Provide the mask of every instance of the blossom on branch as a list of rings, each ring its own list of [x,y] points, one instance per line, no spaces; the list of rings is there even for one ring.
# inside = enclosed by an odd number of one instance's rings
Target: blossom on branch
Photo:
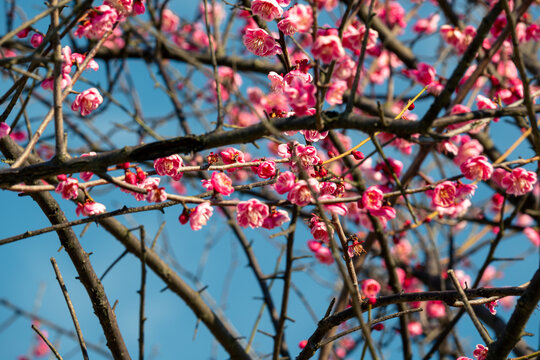
[[[94,88],[90,88],[77,95],[76,100],[72,103],[71,108],[74,111],[80,111],[81,116],[85,116],[96,110],[103,101],[103,99],[98,90]]]

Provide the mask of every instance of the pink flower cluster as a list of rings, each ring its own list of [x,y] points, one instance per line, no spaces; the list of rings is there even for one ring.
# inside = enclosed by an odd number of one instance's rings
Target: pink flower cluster
[[[77,204],[76,212],[77,216],[83,215],[84,216],[91,216],[100,214],[105,212],[106,209],[104,205],[91,200],[87,200],[86,202]]]
[[[537,182],[537,177],[536,173],[522,168],[516,168],[509,172],[501,168],[497,168],[493,174],[493,180],[506,191],[507,194],[511,195],[520,196],[531,192]]]
[[[472,26],[467,26],[462,32],[459,28],[448,25],[442,25],[440,29],[441,36],[445,42],[454,47],[459,54],[463,54],[476,35],[476,29]]]
[[[256,199],[252,199],[247,201],[241,202],[238,204],[236,209],[237,213],[236,218],[239,225],[243,227],[248,227],[254,228],[261,227],[264,221],[270,214],[268,206]]]
[[[202,180],[203,187],[210,191],[214,191],[223,195],[228,196],[234,192],[234,188],[232,185],[232,181],[229,176],[224,173],[220,172],[213,172],[210,180]]]
[[[184,173],[180,169],[183,165],[183,161],[181,157],[177,154],[173,154],[164,158],[159,158],[154,160],[154,168],[159,176],[170,176],[173,180],[177,181],[181,179]]]
[[[328,247],[322,244],[321,242],[313,240],[308,240],[307,244],[310,250],[314,253],[316,258],[320,263],[328,265],[331,265],[334,261],[331,251]]]
[[[56,187],[55,192],[60,193],[63,199],[76,199],[78,196],[78,180],[74,178],[69,178],[64,175],[58,175],[57,178],[59,182]]]
[[[90,88],[77,95],[76,100],[72,103],[71,108],[74,111],[80,111],[80,115],[84,116],[88,115],[99,107],[99,106],[103,101],[103,99],[99,92],[96,88]]]

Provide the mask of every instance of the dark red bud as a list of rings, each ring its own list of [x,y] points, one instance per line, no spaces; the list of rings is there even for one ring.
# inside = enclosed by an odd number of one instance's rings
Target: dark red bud
[[[416,104],[412,103],[408,106],[408,110],[414,110],[415,106],[415,105]]]
[[[136,185],[137,181],[137,177],[133,172],[129,171],[128,170],[125,174],[125,182],[132,185]]]
[[[360,151],[354,150],[356,151],[352,151],[352,154],[355,159],[361,161],[359,160],[363,160],[365,158],[364,154]]]
[[[185,210],[184,210],[179,217],[179,221],[182,225],[186,224],[189,220],[189,215],[187,211]]]
[[[137,181],[138,183],[142,183],[146,178],[146,175],[144,171],[138,167],[136,168],[137,174],[136,172]]]
[[[381,323],[379,323],[375,324],[372,328],[372,330],[379,331],[383,330],[385,326]]]
[[[65,181],[67,180],[67,176],[64,174],[60,174],[62,175],[58,175],[57,178],[58,181]]]
[[[130,163],[128,162],[124,162],[126,163],[118,164],[117,167],[119,169],[123,169],[125,170],[129,168],[130,167]]]

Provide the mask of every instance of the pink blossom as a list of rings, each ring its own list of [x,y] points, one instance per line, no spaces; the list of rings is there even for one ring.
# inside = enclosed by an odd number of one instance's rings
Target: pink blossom
[[[362,195],[362,205],[364,209],[371,210],[377,210],[381,208],[383,203],[384,195],[382,191],[376,186],[370,186]]]
[[[190,226],[192,230],[197,231],[201,229],[205,225],[206,225],[209,219],[212,215],[214,210],[210,203],[211,202],[204,202],[199,204],[190,215],[189,218]]]
[[[210,24],[214,24],[214,16],[218,25],[219,25],[225,17],[225,12],[222,5],[216,1],[215,5],[215,9],[212,4],[213,3],[208,2],[207,6],[208,20]],[[203,18],[204,20],[205,6],[203,1],[199,5],[199,11]]]
[[[275,162],[271,160],[267,160],[260,164],[257,168],[257,175],[261,178],[266,179],[274,177],[274,176],[276,172],[276,166]]]
[[[422,62],[418,64],[417,69],[407,70],[401,70],[405,75],[413,79],[417,82],[425,86],[435,83],[436,71],[434,67],[428,64]]]
[[[59,182],[56,187],[55,192],[60,193],[63,199],[76,199],[78,196],[78,180],[74,178],[68,178],[64,175],[59,175],[58,178]]]
[[[282,173],[278,176],[275,184],[274,185],[274,189],[275,189],[277,193],[282,194],[286,193],[291,190],[294,186],[296,178],[294,174],[292,172],[288,171],[283,173]]]
[[[244,163],[245,163],[245,156],[243,152],[232,147],[230,147],[220,152],[220,155],[222,159],[225,164]],[[236,170],[233,168],[231,169],[227,169],[228,172],[233,172]]]
[[[54,86],[54,77],[50,77],[45,79],[44,79],[40,85],[42,89],[52,91]],[[61,88],[62,89],[63,89],[72,83],[72,79],[68,73],[62,73]]]
[[[169,9],[164,9],[162,12],[161,26],[161,30],[168,33],[174,33],[178,30],[180,22],[180,18]]]
[[[93,172],[82,172],[80,173],[80,177],[84,182],[88,181],[92,178],[93,174]],[[96,153],[92,151],[92,152],[82,154],[81,157],[94,156],[96,155]]]
[[[284,80],[283,76],[280,75],[275,72],[271,71],[268,75],[268,78],[271,82],[271,92],[282,93],[283,93],[283,91],[288,85]]]
[[[80,203],[77,204],[76,212],[77,216],[83,215],[84,216],[91,216],[100,214],[105,212],[106,208],[103,204],[92,201],[87,200],[84,204]]]
[[[355,51],[360,51],[366,31],[366,27],[360,21],[354,20],[345,30],[343,34],[343,47]],[[368,40],[366,50],[371,50],[375,47],[378,37],[378,32],[370,28],[369,31]]]
[[[347,56],[338,61],[335,67],[333,77],[337,79],[346,81],[353,77],[355,73],[356,69],[356,62]]]
[[[316,88],[314,85],[304,81],[298,77],[295,77],[291,82],[289,87],[284,89],[284,93],[287,98],[288,102],[295,112],[295,115],[300,116],[307,114],[308,110],[316,104],[316,97],[315,99]]]
[[[394,245],[391,250],[392,255],[393,255],[401,262],[405,264],[409,264],[414,257],[415,257],[412,246],[409,241],[405,238],[400,238]]]
[[[342,45],[341,41],[338,35],[337,29],[328,29],[326,30],[319,30],[318,34],[315,41],[312,46],[311,50],[314,58],[320,60],[325,64],[328,64],[335,60],[338,60],[346,55]]]
[[[483,109],[497,109],[497,106],[493,101],[486,97],[482,95],[477,95],[476,102],[477,100],[477,105],[478,109],[482,110]]]
[[[416,321],[412,321],[408,323],[408,331],[411,337],[414,337],[422,334],[423,332],[422,326],[420,322]]]
[[[146,200],[149,202],[162,202],[166,200],[167,199],[167,195],[164,187],[152,186],[154,187],[147,188],[147,193]]]
[[[496,315],[497,311],[495,308],[499,305],[499,303],[498,305],[499,300],[495,300],[488,303],[484,304],[488,309],[492,315]]]
[[[325,97],[326,100],[329,105],[333,105],[342,104],[343,102],[343,96],[345,92],[348,88],[347,82],[338,80],[338,81],[333,82],[328,89],[328,90]]]
[[[475,360],[485,360],[487,357],[488,351],[488,347],[483,346],[485,345],[477,344],[476,348],[473,352],[473,356],[477,359]]]
[[[501,181],[501,186],[505,189],[507,194],[518,196],[523,195],[533,190],[534,186],[537,181],[537,177],[536,173],[526,170],[522,168],[514,168],[511,173],[507,173]]]
[[[380,291],[381,287],[381,286],[378,281],[375,280],[370,278],[371,279],[366,279],[362,281],[361,288],[362,292],[366,297],[371,298],[376,298]]]
[[[178,170],[183,166],[183,160],[178,154],[174,154],[163,158],[159,158],[154,160],[154,168],[159,176],[170,176],[173,180],[177,181],[181,179],[184,173]]]
[[[472,180],[487,180],[491,178],[493,172],[493,168],[485,156],[476,156],[470,158],[461,164],[460,167],[461,171],[466,178]]]
[[[90,88],[77,95],[76,100],[72,103],[71,108],[74,111],[80,111],[81,115],[84,116],[88,115],[99,107],[99,105],[104,101],[98,90],[94,88]]]
[[[69,68],[71,68],[71,64],[81,65],[84,61],[86,57],[86,55],[77,53],[72,53],[70,57],[70,58]],[[93,59],[91,59],[88,64],[86,68],[86,70],[90,69],[95,71],[99,71],[99,66],[97,62]],[[64,71],[66,70],[65,68]]]
[[[466,357],[459,357],[455,360],[473,360],[473,359]]]
[[[433,14],[432,14],[427,18],[422,18],[417,21],[413,26],[413,31],[419,33],[423,33],[427,35],[432,34],[437,31],[438,23],[440,19],[440,15],[436,13]]]
[[[494,182],[501,187],[503,187],[502,182],[502,180],[508,173],[505,169],[501,168],[496,168],[493,173],[492,176],[492,181]],[[500,201],[502,205],[502,200],[500,200]],[[501,195],[500,195],[501,197],[503,196]]]
[[[234,189],[232,185],[232,181],[229,176],[222,172],[214,172],[211,177],[211,181],[212,189],[226,196],[230,196],[234,191]]]
[[[330,203],[322,204],[323,208],[329,211],[330,213],[338,215],[343,216],[347,215],[348,211],[347,208],[344,203],[340,202],[338,203]],[[331,200],[336,199],[336,196],[329,194],[324,194],[326,195],[322,195],[317,199],[322,200]]]
[[[464,201],[465,199],[469,199],[473,197],[477,188],[477,185],[473,184],[468,184],[458,183],[456,189],[455,203],[458,203]]]
[[[381,223],[382,227],[386,227],[387,222],[395,218],[396,216],[396,210],[393,208],[389,206],[384,206],[379,209],[375,210],[371,210],[370,213],[374,216],[376,216]],[[370,222],[370,227],[371,225],[371,220]]]
[[[320,193],[321,195],[325,195],[330,194],[328,195],[333,195],[336,193],[337,187],[336,183],[334,182],[324,182],[320,184]]]
[[[287,198],[290,202],[299,206],[305,206],[311,203],[313,199],[310,189],[310,186],[314,193],[319,193],[320,190],[318,181],[310,177],[307,182],[304,180],[299,180],[289,192]]]
[[[401,174],[403,167],[403,163],[400,161],[390,157],[389,156],[388,161],[392,169],[391,172],[386,163],[387,162],[381,162],[376,165],[375,168],[376,171],[382,171],[384,176],[386,177],[388,181],[393,181],[392,171],[398,178],[402,175]]]
[[[306,141],[313,142],[317,142],[326,138],[328,134],[328,131],[318,132],[320,131],[314,130],[300,130],[300,133],[304,135]]]
[[[439,300],[434,300],[436,301],[428,301],[426,308],[427,314],[429,317],[434,318],[441,318],[445,316],[446,314],[446,310],[445,306],[443,302]]]
[[[405,18],[405,11],[401,5],[396,1],[391,1],[382,6],[377,15],[387,24],[391,27],[397,26],[401,28],[405,28],[407,24],[406,25]]]
[[[324,246],[320,246],[320,248],[315,252],[315,256],[318,261],[323,264],[330,265],[332,264],[334,260],[331,251],[328,247]]]
[[[161,179],[156,177],[146,177],[142,179],[141,180],[137,179],[137,183],[133,185],[135,185],[140,188],[143,189],[147,190],[147,192],[154,188],[158,187]],[[137,201],[141,201],[145,199],[147,195],[148,194],[136,192],[132,192],[132,193]],[[127,176],[126,179],[127,181]]]
[[[277,147],[277,151],[278,155],[284,159],[288,159],[292,157],[291,147],[296,147],[299,143],[295,140],[292,144],[288,143],[283,143],[278,145]]]
[[[213,191],[214,189],[213,185],[212,184],[211,180],[207,179],[203,179],[202,181],[201,179],[202,186],[208,191]]]
[[[99,39],[105,36],[105,34],[113,29],[113,25],[117,22],[119,16],[116,10],[108,5],[101,5],[92,9],[87,12],[87,16],[79,26],[75,32],[75,36],[80,38],[84,36],[90,39]]]
[[[275,209],[270,212],[269,216],[265,218],[263,222],[262,227],[268,229],[272,229],[276,227],[280,226],[284,223],[291,220],[290,219],[288,213],[284,210],[275,210]]]
[[[250,200],[241,202],[236,206],[237,213],[236,218],[238,223],[241,227],[245,227],[249,226],[252,228],[256,228],[262,226],[264,220],[269,214],[269,209],[267,205],[255,199],[250,199]]]
[[[540,232],[530,227],[526,227],[523,231],[523,232],[534,246],[539,247],[540,247]]]
[[[1,138],[9,134],[11,130],[10,126],[6,123],[4,122],[0,122],[0,138]]]
[[[287,35],[291,35],[295,32],[307,32],[311,31],[313,19],[313,15],[311,7],[306,5],[301,4],[297,4],[287,11],[283,20],[278,23],[278,28],[285,33],[284,28],[287,28]]]
[[[318,241],[313,240],[309,240],[308,242],[307,240],[307,244],[309,248],[312,252],[316,252],[322,247],[322,243]]]
[[[243,37],[243,42],[247,49],[251,52],[258,56],[270,56],[282,53],[281,47],[270,34],[264,30],[259,28],[248,28],[245,33]]]
[[[434,206],[446,208],[454,205],[454,202],[456,194],[456,188],[453,182],[448,181],[444,181],[436,186],[433,192],[432,201]]]
[[[310,231],[314,238],[319,241],[327,242],[329,241],[329,237],[333,232],[333,230],[330,226],[330,231],[328,231],[326,224],[322,221],[311,221],[309,227],[310,225]]]
[[[307,83],[311,83],[313,81],[313,77],[309,72],[309,66],[304,67],[303,65],[297,63],[296,68],[295,68],[287,73],[283,78],[284,79],[286,83],[290,85],[295,78],[299,78],[303,81]]]
[[[43,35],[38,33],[34,33],[31,38],[30,42],[33,47],[36,48],[40,46],[43,40]]]
[[[253,14],[259,16],[263,19],[267,21],[272,21],[273,19],[282,17],[283,13],[282,7],[278,4],[276,0],[253,0],[251,4],[251,9]]]
[[[471,140],[463,141],[461,146],[459,147],[457,155],[454,157],[453,162],[459,166],[470,158],[478,156],[482,153],[484,149],[482,145],[475,139]]]
[[[338,0],[315,0],[315,4],[316,3],[319,10],[324,9],[329,12],[333,10],[337,5]]]
[[[299,161],[301,165],[308,174],[311,175],[315,174],[314,166],[319,165],[322,161],[318,155],[316,148],[312,146],[308,145],[307,146],[301,145],[296,145],[296,154]],[[296,164],[294,161],[291,165],[292,169],[296,171]]]

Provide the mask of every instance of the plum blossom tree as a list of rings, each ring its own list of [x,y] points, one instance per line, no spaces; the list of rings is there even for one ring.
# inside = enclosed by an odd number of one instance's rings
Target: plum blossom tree
[[[203,324],[206,330],[204,351],[182,336],[161,350],[165,358],[177,357],[180,345],[188,358],[279,359],[403,358],[482,359],[535,358],[540,352],[524,335],[536,336],[540,292],[540,195],[539,64],[540,23],[538,1],[489,0],[485,2],[338,0],[239,0],[235,2],[204,0],[197,5],[194,19],[176,2],[156,0],[54,0],[45,4],[7,0],[0,42],[0,152],[0,187],[7,220],[16,212],[42,211],[51,225],[40,227],[26,215],[5,223],[0,247],[17,250],[37,235],[55,232],[58,242],[39,255],[69,260],[74,276],[65,283],[54,258],[50,258],[76,331],[23,308],[15,299],[32,286],[6,271],[2,272],[1,316],[20,317],[36,332],[27,351],[8,320],[0,319],[0,336],[6,338],[22,360],[70,352],[62,337],[71,337],[85,360],[97,354],[116,359],[152,357],[148,345],[168,340],[144,330],[168,327],[173,309],[160,324],[152,311],[163,295],[151,286],[160,285],[189,311],[194,321],[174,321],[184,333]],[[111,271],[123,284],[139,281],[138,297],[121,295],[122,302],[139,308],[128,314],[117,308],[115,288],[102,280]],[[92,328],[76,318],[82,304],[69,297],[85,297],[99,323]],[[88,228],[96,237],[110,239],[106,249],[97,248],[82,239]],[[128,254],[141,271],[120,271],[118,263]],[[163,220],[152,239],[147,235],[156,225],[149,215],[158,213]],[[238,267],[236,248],[240,247],[248,267]],[[119,246],[123,253],[110,264],[108,255]],[[223,293],[221,304],[212,299],[215,285]],[[217,250],[225,241],[235,256]],[[203,278],[203,269],[221,267]],[[166,233],[178,235],[179,243],[171,242]],[[179,248],[186,264],[176,258]],[[74,229],[86,223],[81,234]]]

